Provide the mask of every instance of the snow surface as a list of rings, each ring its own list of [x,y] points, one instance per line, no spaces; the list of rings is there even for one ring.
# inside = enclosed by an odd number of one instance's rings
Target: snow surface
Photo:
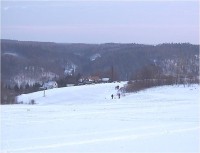
[[[1,152],[9,153],[38,152],[46,153],[51,152],[61,152],[63,153],[82,152],[136,152],[200,152],[199,143],[199,92],[200,88],[199,85],[185,86],[166,86],[148,89],[137,93],[127,94],[118,99],[116,95],[113,101],[109,95],[116,94],[115,86],[118,85],[123,86],[124,83],[106,83],[108,84],[91,85],[53,89],[45,91],[47,96],[43,97],[43,91],[20,96],[19,100],[27,103],[32,99],[36,100],[37,105],[5,105],[1,106]]]
[[[2,54],[4,55],[6,55],[18,57],[20,56],[16,53],[9,52],[5,52],[5,53]]]
[[[90,61],[95,61],[96,59],[101,57],[102,56],[98,53],[96,54],[95,54],[90,57]]]

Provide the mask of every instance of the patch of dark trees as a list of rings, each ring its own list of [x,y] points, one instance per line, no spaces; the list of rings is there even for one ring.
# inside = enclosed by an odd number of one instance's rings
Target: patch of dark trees
[[[39,87],[41,86],[40,84],[36,83],[35,84],[31,86],[27,84],[24,86],[20,86],[16,85],[13,87],[4,83],[5,82],[1,82],[1,104],[17,104],[17,96],[23,94],[31,93],[34,92],[39,91]]]
[[[181,74],[171,75],[167,75],[163,74],[161,68],[157,66],[153,65],[150,65],[146,66],[137,72],[127,84],[124,88],[125,90],[125,92],[137,92],[148,88],[160,86],[169,85],[182,85],[186,86],[186,85],[190,86],[192,84],[199,84],[199,78],[198,76],[186,75]]]

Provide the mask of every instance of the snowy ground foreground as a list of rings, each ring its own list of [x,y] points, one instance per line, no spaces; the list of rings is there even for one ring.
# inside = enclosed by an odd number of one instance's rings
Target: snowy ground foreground
[[[77,152],[144,152],[200,152],[199,145],[199,132],[200,128],[199,123],[199,91],[200,87],[196,84],[189,87],[177,86],[168,86],[153,88],[132,94],[128,94],[120,99],[111,100],[110,95],[117,92],[114,88],[118,83],[112,84],[105,84],[76,87],[71,87],[56,89],[46,91],[46,97],[43,97],[43,93],[39,92],[21,96],[20,99],[27,102],[34,98],[38,105],[13,105],[1,106],[1,126],[2,130],[1,139],[1,152],[11,153],[36,152],[40,152],[44,153],[49,152],[70,152],[68,153]]]

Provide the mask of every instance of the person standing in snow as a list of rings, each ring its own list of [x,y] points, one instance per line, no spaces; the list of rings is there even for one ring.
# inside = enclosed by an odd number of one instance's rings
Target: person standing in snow
[[[118,97],[120,100],[120,93],[118,93]]]
[[[113,93],[111,96],[112,100],[113,98]]]

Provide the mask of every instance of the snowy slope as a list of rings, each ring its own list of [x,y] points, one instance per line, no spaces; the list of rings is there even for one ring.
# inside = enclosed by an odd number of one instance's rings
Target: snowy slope
[[[177,86],[166,86],[148,89],[134,94],[128,94],[120,99],[111,99],[110,95],[118,92],[113,88],[120,83],[113,83],[109,84],[104,84],[75,87],[71,87],[56,89],[46,91],[46,97],[43,97],[42,91],[18,97],[25,102],[35,98],[37,105],[13,105],[1,106],[2,124],[1,146],[2,152],[16,153],[31,152],[63,152],[123,152],[199,152],[199,105],[199,85],[193,85],[189,87]],[[121,82],[120,86],[124,85]]]
[[[45,92],[45,98],[44,95],[44,91],[34,92],[36,93],[27,94],[19,96],[18,101],[20,101],[24,103],[29,103],[30,100],[34,99],[36,103],[41,104],[66,104],[83,103],[87,103],[104,102],[111,98],[111,94],[117,95],[117,90],[115,90],[115,86],[119,85],[121,88],[126,83],[124,82],[121,83],[114,83],[96,84],[80,86],[76,86],[60,88],[53,89],[47,90]]]

